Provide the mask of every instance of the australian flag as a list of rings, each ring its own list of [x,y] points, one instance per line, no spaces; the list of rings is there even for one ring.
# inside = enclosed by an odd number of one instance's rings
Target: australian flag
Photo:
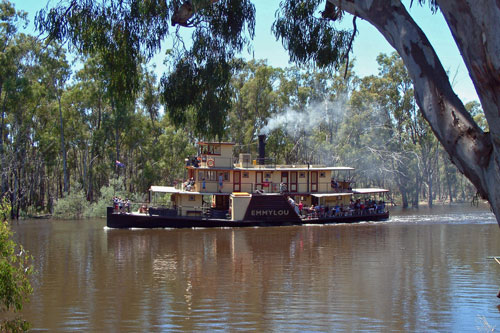
[[[117,159],[115,165],[119,167],[125,167],[125,164],[124,164],[119,161]]]

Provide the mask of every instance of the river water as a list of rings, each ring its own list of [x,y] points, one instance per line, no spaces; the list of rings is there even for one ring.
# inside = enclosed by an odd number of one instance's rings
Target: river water
[[[455,205],[428,209],[402,211],[394,209],[390,220],[383,223],[365,223],[342,225],[224,229],[166,230],[114,230],[105,228],[105,220],[36,220],[16,222],[13,227],[16,237],[34,257],[37,273],[33,280],[34,293],[22,313],[35,330],[135,332],[146,331],[301,331],[432,331],[449,332],[480,331],[500,326],[500,300],[496,295],[500,287],[500,265],[487,257],[500,255],[500,230],[493,216],[487,209]]]

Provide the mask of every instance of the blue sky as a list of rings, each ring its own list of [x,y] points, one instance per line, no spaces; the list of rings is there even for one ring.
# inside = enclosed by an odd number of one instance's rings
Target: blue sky
[[[451,81],[457,95],[465,102],[478,100],[477,96],[464,64],[449,30],[440,12],[433,14],[427,5],[419,6],[415,0],[413,6],[409,9],[410,13],[426,34],[437,53],[444,67],[450,74]],[[271,32],[271,28],[280,0],[255,0],[256,12],[256,33],[253,43],[253,54],[243,54],[244,58],[266,59],[269,65],[276,67],[284,67],[289,66],[288,55],[282,46],[280,41],[276,41]],[[354,42],[352,55],[355,59],[355,72],[360,76],[378,74],[378,66],[376,62],[377,55],[381,53],[390,54],[394,50],[376,29],[366,22],[358,18],[357,25],[359,33]],[[16,9],[28,12],[30,24],[26,32],[34,34],[33,20],[37,11],[46,5],[46,0],[11,0],[15,5]],[[164,68],[161,63],[163,57],[160,53],[155,59],[159,72]],[[343,25],[350,26],[352,18],[347,16],[344,20]],[[59,1],[51,0],[52,5]],[[409,1],[402,2],[408,5]]]

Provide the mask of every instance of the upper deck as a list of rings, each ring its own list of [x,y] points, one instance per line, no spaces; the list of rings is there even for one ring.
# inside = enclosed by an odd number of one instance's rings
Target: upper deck
[[[350,193],[353,182],[351,172],[355,169],[351,167],[334,167],[314,164],[292,165],[283,165],[275,164],[273,160],[265,157],[264,152],[259,148],[259,156],[254,158],[249,154],[241,153],[238,158],[233,156],[234,143],[225,142],[200,142],[198,155],[185,160],[188,173],[186,181],[177,186],[182,190],[188,189],[197,193],[215,193],[228,194],[242,191],[251,193],[258,191],[269,193],[285,192],[292,194],[327,193]]]

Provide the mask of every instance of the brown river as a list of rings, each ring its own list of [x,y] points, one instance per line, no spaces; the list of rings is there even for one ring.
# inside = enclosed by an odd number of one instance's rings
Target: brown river
[[[472,208],[466,204],[405,211],[393,209],[391,219],[387,222],[341,225],[226,229],[150,230],[115,230],[105,228],[105,220],[30,220],[15,222],[13,227],[17,238],[34,257],[37,273],[33,279],[34,293],[22,313],[36,331],[148,332],[195,331],[319,332],[348,331],[474,332],[500,328],[500,300],[496,295],[500,287],[500,265],[487,257],[500,255],[500,229],[488,208]]]

